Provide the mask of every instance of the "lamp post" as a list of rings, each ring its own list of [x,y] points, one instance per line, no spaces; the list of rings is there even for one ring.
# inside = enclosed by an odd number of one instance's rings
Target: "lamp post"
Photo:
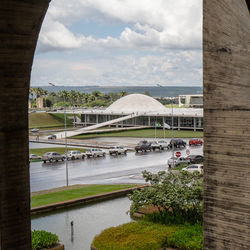
[[[65,161],[66,165],[66,185],[68,188],[68,182],[69,184],[68,177],[68,159],[67,144],[67,132],[66,117],[66,108],[65,95],[63,95],[64,107],[64,121],[65,137],[65,153],[66,157]],[[56,87],[57,86],[53,83],[49,83],[49,85]]]
[[[174,159],[174,139],[173,141],[174,137],[174,127],[173,129],[174,124],[173,109],[173,104],[174,98],[171,98],[171,102],[172,114],[172,152],[173,164],[173,168],[175,166]]]

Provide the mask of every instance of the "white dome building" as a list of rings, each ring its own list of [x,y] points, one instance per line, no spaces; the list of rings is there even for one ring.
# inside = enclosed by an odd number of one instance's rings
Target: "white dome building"
[[[151,112],[157,112],[157,113],[166,111],[166,108],[159,102],[153,98],[149,96],[141,94],[130,94],[119,99],[109,106],[106,110],[106,112],[110,113],[111,112],[116,113],[120,113],[122,112],[126,114],[139,113],[144,114],[146,111],[146,113]]]
[[[133,127],[155,127],[156,123],[161,125],[162,127],[164,123],[172,126],[172,114],[173,116],[173,127],[177,129],[182,129],[203,130],[203,109],[185,108],[174,108],[172,113],[172,108],[166,108],[159,102],[153,98],[149,96],[141,94],[130,94],[119,99],[109,106],[106,110],[102,110],[94,109],[81,111],[81,123],[86,127],[92,126],[91,129],[95,129],[101,127],[108,126],[112,126],[124,128]]]

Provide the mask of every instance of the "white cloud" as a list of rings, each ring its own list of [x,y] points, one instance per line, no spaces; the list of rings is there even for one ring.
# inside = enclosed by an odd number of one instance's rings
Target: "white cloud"
[[[201,53],[190,51],[181,51],[177,52],[166,52],[161,55],[111,55],[101,58],[87,58],[75,61],[73,56],[65,59],[49,59],[37,56],[35,59],[32,75],[32,85],[48,85],[48,82],[56,82],[65,85],[90,85],[95,84],[107,86],[126,85],[126,86],[137,85],[155,85],[156,83],[160,83],[164,85],[171,85],[184,86],[189,84],[199,86],[201,85],[201,69],[200,64],[196,62],[201,60]]]
[[[178,49],[196,49],[201,47],[201,0],[192,0],[188,1],[184,0],[124,0],[123,1],[117,0],[70,0],[53,0],[51,4],[44,22],[40,36],[38,50],[45,51],[67,49],[77,49],[79,48],[87,50],[91,49],[118,48],[150,49],[155,50],[169,49],[173,48]],[[124,24],[124,28],[119,37],[112,37],[108,36],[97,39],[83,34],[75,34],[69,29],[74,22],[79,20],[86,21],[88,20],[107,24],[119,22]]]

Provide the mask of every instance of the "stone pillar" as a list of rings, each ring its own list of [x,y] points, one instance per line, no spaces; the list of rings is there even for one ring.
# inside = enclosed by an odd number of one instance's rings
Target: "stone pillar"
[[[245,0],[203,0],[203,55],[204,109],[204,154],[205,158],[204,165],[204,220],[203,224],[204,232],[204,249],[250,249],[250,142],[250,45],[250,15]]]
[[[0,7],[0,86],[0,250],[14,250],[31,250],[30,219],[30,191],[29,168],[29,152],[28,129],[28,103],[31,68],[35,49],[38,36],[43,19],[49,4],[49,0],[25,0],[21,1],[13,0],[0,0]]]

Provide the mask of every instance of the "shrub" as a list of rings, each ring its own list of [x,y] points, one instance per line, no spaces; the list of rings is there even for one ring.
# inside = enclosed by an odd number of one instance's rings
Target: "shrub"
[[[133,222],[114,227],[104,230],[101,234],[96,236],[93,241],[93,245],[98,249],[107,250],[116,249],[123,250],[138,249],[136,250],[149,249],[158,249],[166,245],[166,238],[172,235],[178,228],[177,226],[167,226],[144,221],[139,221],[137,222]]]
[[[159,213],[163,216],[167,217],[167,215],[175,218],[182,217],[183,219],[194,223],[202,221],[202,174],[198,173],[199,172],[190,173],[186,171],[181,171],[176,173],[172,172],[168,173],[162,171],[157,174],[153,174],[147,171],[143,171],[143,176],[146,182],[150,182],[151,186],[144,188],[140,190],[136,190],[129,197],[133,202],[131,208],[131,215],[140,208],[150,206],[154,206],[158,208]]]
[[[58,244],[59,242],[58,236],[49,232],[42,230],[35,230],[31,232],[32,245],[32,249],[34,250],[38,250],[46,248],[52,247]]]

